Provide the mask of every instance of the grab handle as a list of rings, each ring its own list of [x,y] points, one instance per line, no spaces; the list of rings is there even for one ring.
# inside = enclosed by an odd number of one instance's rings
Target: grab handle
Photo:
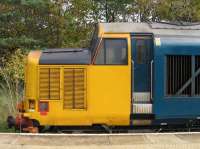
[[[131,64],[132,64],[132,70],[131,73],[133,73],[133,75],[131,74],[131,76],[133,81],[133,83],[132,83],[132,91],[131,91],[132,92],[132,96],[133,96],[133,92],[134,92],[134,77],[133,76],[134,76],[134,60],[131,60]],[[133,91],[133,92],[132,92]]]
[[[154,61],[152,59],[151,64],[151,101],[153,97],[153,65]]]

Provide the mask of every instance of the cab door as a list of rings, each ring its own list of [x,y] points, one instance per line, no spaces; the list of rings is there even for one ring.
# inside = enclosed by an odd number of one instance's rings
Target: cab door
[[[88,92],[88,96],[90,108],[91,117],[93,118],[93,123],[103,123],[109,125],[129,125],[130,121],[131,94],[131,67],[130,50],[131,52],[130,45],[130,34],[104,34],[102,37],[100,42],[95,50],[93,57],[92,64],[88,68],[88,85],[89,87]]]
[[[132,94],[134,99],[137,100],[150,100],[152,93],[152,82],[153,56],[153,43],[152,36],[150,35],[134,35],[131,37],[132,49]]]
[[[153,68],[153,43],[152,36],[148,35],[134,35],[131,37],[132,49],[132,100],[132,106],[131,121],[133,125],[151,125],[152,121],[154,117],[152,109],[153,104],[152,103],[152,98]]]

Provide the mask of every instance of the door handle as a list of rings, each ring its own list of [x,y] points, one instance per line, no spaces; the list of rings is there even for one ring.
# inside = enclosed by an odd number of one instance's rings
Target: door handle
[[[132,85],[132,90],[131,93],[133,91],[134,93],[134,68],[135,70],[134,65],[134,60],[131,60],[132,65],[132,69],[131,76],[133,81],[131,82],[133,82]]]
[[[150,67],[151,71],[151,91],[150,89],[151,93],[151,101],[153,97],[153,65],[154,61],[152,59],[151,61],[151,69]]]

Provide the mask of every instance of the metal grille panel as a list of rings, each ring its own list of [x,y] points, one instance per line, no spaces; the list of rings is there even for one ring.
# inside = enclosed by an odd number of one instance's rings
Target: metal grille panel
[[[60,99],[60,69],[58,68],[51,68],[50,71],[50,99],[56,100]]]
[[[69,68],[65,68],[67,69],[64,69],[64,107],[62,108],[67,109],[85,109],[85,97],[86,93],[85,78],[85,69],[79,68],[73,69]]]
[[[167,76],[166,80],[167,84],[167,95],[170,96],[178,95],[185,96],[191,96],[191,84],[190,84],[179,94],[180,89],[181,89],[186,82],[190,79],[192,75],[191,62],[191,56],[187,56],[173,55],[171,56],[167,56]]]
[[[44,99],[45,100],[49,99],[56,100],[60,99],[60,69],[58,68],[40,68],[39,71],[39,95],[40,99]]]
[[[200,74],[196,76],[198,77],[195,78],[195,94],[196,96],[200,96]],[[195,59],[195,71],[197,71],[200,67],[200,56],[196,56]]]
[[[40,99],[49,99],[49,68],[40,68],[39,73],[40,73],[39,76],[39,95]]]

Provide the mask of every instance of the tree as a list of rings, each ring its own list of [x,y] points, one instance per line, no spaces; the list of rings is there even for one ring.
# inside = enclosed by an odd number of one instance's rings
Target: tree
[[[98,21],[107,22],[117,22],[128,21],[128,13],[130,5],[133,1],[134,0],[117,0],[119,1],[111,0],[93,0],[94,6],[96,6],[94,10],[98,13],[94,13],[98,16]]]
[[[200,21],[200,1],[198,0],[159,0],[157,6],[157,13],[159,20],[174,21],[192,22],[196,22]]]

